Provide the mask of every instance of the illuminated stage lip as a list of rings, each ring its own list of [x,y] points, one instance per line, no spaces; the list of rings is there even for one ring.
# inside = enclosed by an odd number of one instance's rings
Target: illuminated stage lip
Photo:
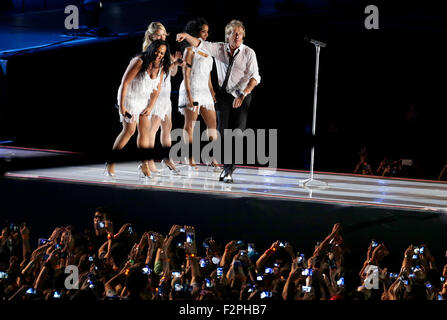
[[[239,197],[255,197],[293,201],[300,201],[357,206],[368,206],[409,210],[426,211],[445,211],[447,207],[447,183],[438,181],[405,179],[320,172],[315,172],[315,178],[329,183],[327,188],[306,189],[299,186],[299,180],[308,178],[308,171],[282,169],[274,170],[266,168],[239,166],[233,176],[235,183],[227,184],[218,181],[219,173],[214,172],[203,165],[199,165],[194,170],[185,165],[177,165],[181,172],[181,176],[171,175],[167,169],[162,168],[161,163],[156,163],[160,174],[146,181],[139,179],[137,171],[138,162],[125,162],[116,164],[116,178],[112,179],[103,175],[105,165],[99,164],[8,172],[4,175],[11,178],[32,179],[58,182],[97,185],[119,188],[127,188],[160,190],[176,192],[188,192],[198,194],[215,194],[220,196]]]
[[[67,151],[57,150],[49,149],[29,148],[24,147],[6,146],[1,146],[0,149],[10,149],[14,150],[27,152],[28,151],[35,151],[44,153],[48,153],[48,155],[51,155],[52,153],[63,154],[81,154],[77,152]]]

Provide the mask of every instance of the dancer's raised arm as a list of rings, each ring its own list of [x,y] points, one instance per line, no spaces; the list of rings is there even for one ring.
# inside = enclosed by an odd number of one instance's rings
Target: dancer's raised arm
[[[192,46],[197,47],[200,45],[201,41],[197,38],[192,36],[187,33],[178,33],[177,36],[177,42],[181,42],[184,40],[185,40]]]

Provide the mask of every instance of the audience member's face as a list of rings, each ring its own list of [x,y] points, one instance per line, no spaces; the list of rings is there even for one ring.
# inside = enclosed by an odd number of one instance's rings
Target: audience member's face
[[[106,214],[96,211],[94,215],[94,229],[96,230],[96,234],[99,235],[107,233],[107,224],[106,220],[108,220]]]
[[[234,27],[232,33],[230,34],[229,41],[230,46],[234,48],[238,48],[242,43],[244,35],[244,29],[241,27]]]
[[[97,227],[99,223],[100,222],[104,220],[104,216],[103,213],[96,211],[98,212],[95,212],[94,216],[94,220],[93,220],[95,228],[97,228]]]
[[[166,32],[161,29],[159,29],[153,33],[150,37],[152,41],[158,40],[162,39],[161,40],[165,41],[166,39]]]
[[[205,24],[202,27],[201,31],[199,33],[199,37],[204,40],[206,40],[208,38],[209,26]]]

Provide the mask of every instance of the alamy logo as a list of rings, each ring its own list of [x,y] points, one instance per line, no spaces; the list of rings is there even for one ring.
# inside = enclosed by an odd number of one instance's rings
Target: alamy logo
[[[367,275],[364,281],[364,286],[368,289],[379,289],[379,271],[378,266],[372,265],[368,265],[366,269],[365,270],[366,275]]]
[[[65,271],[64,272],[65,274],[69,274],[66,278],[64,282],[64,284],[67,290],[75,289],[79,289],[79,271],[77,266],[73,265],[69,265],[65,267]]]
[[[69,14],[65,19],[64,24],[65,28],[69,30],[74,29],[79,29],[79,10],[77,6],[73,5],[69,5],[65,7],[64,13]]]
[[[194,121],[193,124],[194,129],[192,147],[192,156],[197,160],[201,160],[207,164],[213,159],[220,163],[229,164],[227,163],[244,164],[244,155],[246,155],[246,164],[255,164],[256,160],[261,165],[268,165],[269,168],[276,168],[277,164],[277,129],[268,129],[268,154],[266,154],[266,148],[267,144],[266,137],[267,129],[258,129],[255,131],[252,129],[247,129],[243,131],[240,129],[224,129],[224,140],[216,130],[217,139],[210,141],[209,138],[208,130],[204,130],[200,136],[200,121]],[[182,128],[172,129],[171,136],[172,141],[180,140],[172,145],[169,156],[171,160],[177,161],[181,161],[185,158],[190,157],[188,143],[185,142],[188,135]],[[199,141],[209,141],[202,150],[201,150]],[[224,145],[224,159],[222,159],[222,140]],[[245,154],[244,152],[244,138],[247,146]],[[233,163],[233,148],[235,161]]]
[[[373,5],[368,5],[365,9],[364,13],[369,14],[365,19],[364,24],[366,29],[370,30],[373,29],[379,29],[379,10],[377,6]]]

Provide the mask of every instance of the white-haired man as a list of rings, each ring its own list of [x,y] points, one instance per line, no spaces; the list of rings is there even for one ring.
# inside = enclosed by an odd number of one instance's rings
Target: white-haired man
[[[216,109],[218,124],[218,129],[222,138],[224,138],[224,129],[241,129],[243,132],[246,128],[248,111],[251,102],[253,89],[259,84],[261,79],[259,73],[255,51],[242,43],[245,36],[245,28],[242,22],[237,20],[231,20],[225,28],[225,42],[219,42],[213,43],[196,38],[186,33],[181,33],[177,34],[177,41],[181,41],[185,40],[191,45],[195,47],[201,48],[215,58],[216,63],[219,87],[216,93]],[[232,174],[235,169],[234,163],[226,163],[220,176],[220,180],[229,183],[233,182]]]

